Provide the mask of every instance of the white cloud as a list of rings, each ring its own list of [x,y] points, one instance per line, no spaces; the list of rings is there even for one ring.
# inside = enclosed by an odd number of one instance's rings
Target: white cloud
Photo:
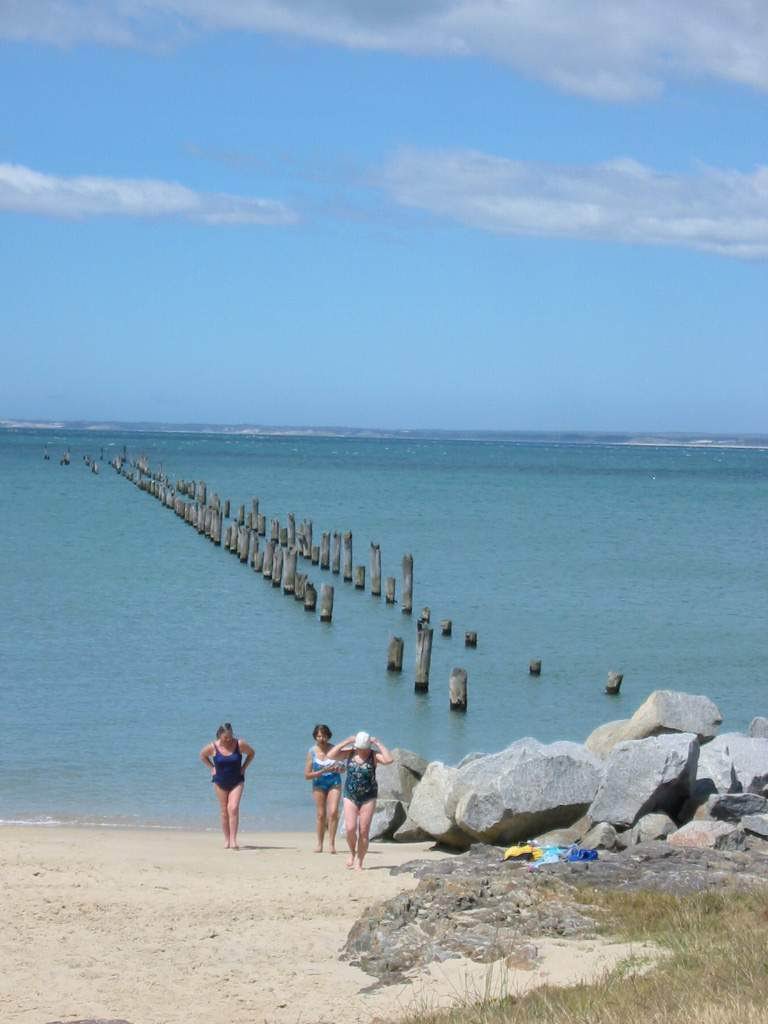
[[[0,163],[0,211],[29,213],[52,217],[77,219],[99,216],[158,218],[179,218],[212,225],[243,224],[276,225],[293,223],[298,219],[295,211],[278,201],[217,193],[200,193],[177,183],[150,179],[126,179],[91,176],[64,177],[45,174],[20,165]]]
[[[768,90],[768,4],[763,0],[471,0],[203,0],[0,0],[0,37],[39,40],[67,45],[86,40],[117,45],[168,45],[183,39],[188,33],[227,30],[285,34],[358,49],[391,50],[414,54],[474,56],[496,60],[527,76],[542,79],[566,91],[609,100],[623,100],[654,95],[674,76],[709,77]]]
[[[397,203],[480,230],[511,235],[601,240],[634,244],[673,245],[743,258],[768,258],[768,167],[759,167],[752,173],[704,168],[693,174],[663,174],[627,158],[583,167],[554,166],[515,161],[472,151],[431,151],[403,150],[391,160],[383,175],[383,184]]]

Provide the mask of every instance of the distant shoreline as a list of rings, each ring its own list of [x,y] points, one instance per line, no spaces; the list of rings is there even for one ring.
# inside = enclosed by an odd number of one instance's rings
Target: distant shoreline
[[[768,435],[755,434],[733,435],[673,432],[665,433],[562,431],[516,431],[417,429],[384,429],[341,427],[325,427],[198,424],[175,424],[140,422],[40,421],[0,419],[0,430],[13,431],[67,432],[137,434],[163,433],[172,434],[211,434],[232,437],[295,438],[321,438],[361,440],[452,441],[503,442],[533,445],[585,445],[719,449],[768,450]]]

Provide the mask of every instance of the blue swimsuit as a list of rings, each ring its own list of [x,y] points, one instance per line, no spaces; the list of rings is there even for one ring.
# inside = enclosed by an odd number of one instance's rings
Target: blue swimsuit
[[[309,751],[312,755],[312,772],[319,771],[327,766],[329,769],[319,776],[312,780],[312,788],[321,790],[327,792],[333,788],[341,785],[341,775],[339,771],[335,770],[330,770],[338,763],[328,759],[318,760],[314,745]]]
[[[221,752],[214,741],[214,752],[213,759],[215,771],[211,781],[228,792],[244,782],[244,776],[242,772],[242,757],[239,746],[239,741],[236,741],[236,749],[231,755]]]

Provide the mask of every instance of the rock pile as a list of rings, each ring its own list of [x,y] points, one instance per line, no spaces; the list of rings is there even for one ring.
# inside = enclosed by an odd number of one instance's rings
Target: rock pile
[[[659,839],[680,847],[744,849],[745,836],[768,837],[768,719],[754,718],[748,734],[730,733],[717,735],[723,716],[710,698],[663,690],[653,692],[629,719],[605,724],[594,731],[583,744],[562,741],[545,745],[532,738],[518,740],[499,753],[470,755],[456,767],[426,762],[408,751],[395,750],[395,764],[378,770],[380,797],[371,837],[408,841],[430,838],[448,847],[466,851],[474,842],[505,845],[532,837],[555,844],[577,843],[603,849],[621,849]]]

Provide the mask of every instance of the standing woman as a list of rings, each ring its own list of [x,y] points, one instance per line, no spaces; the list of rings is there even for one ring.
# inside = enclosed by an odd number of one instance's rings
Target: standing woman
[[[347,771],[344,789],[344,809],[345,831],[350,853],[346,866],[351,869],[362,870],[364,858],[368,849],[370,828],[378,794],[378,784],[376,780],[376,765],[392,764],[392,754],[382,742],[363,730],[332,747],[326,755],[331,759],[339,757],[346,759]]]
[[[239,808],[244,789],[245,773],[254,756],[254,750],[248,743],[235,737],[230,723],[225,723],[217,729],[216,739],[201,750],[200,758],[210,770],[215,793],[220,807],[222,828],[225,840],[225,848],[238,850],[237,837],[239,823]]]
[[[327,828],[330,853],[336,854],[335,842],[339,816],[339,806],[341,795],[341,763],[328,757],[328,752],[331,748],[330,740],[332,735],[330,728],[324,724],[317,724],[312,733],[315,743],[308,751],[305,764],[304,778],[312,781],[312,792],[316,807],[317,844],[314,852],[322,852],[325,833]]]

